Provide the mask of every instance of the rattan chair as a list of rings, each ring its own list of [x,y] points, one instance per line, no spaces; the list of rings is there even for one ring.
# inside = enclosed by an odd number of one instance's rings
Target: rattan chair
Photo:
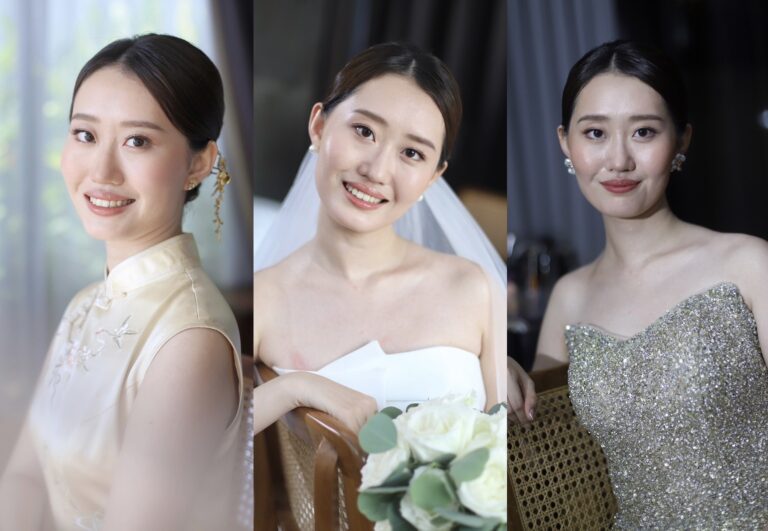
[[[265,470],[257,471],[256,507],[272,508],[272,517],[266,516],[257,521],[256,529],[264,529],[307,530],[326,531],[349,530],[371,530],[374,526],[357,510],[357,494],[360,484],[364,454],[358,444],[356,435],[340,422],[326,413],[308,408],[297,408],[257,436],[256,453],[256,467],[262,466]],[[261,381],[266,382],[278,376],[269,367],[258,363],[257,370]]]
[[[535,420],[525,428],[512,420],[508,426],[509,486],[509,530],[524,530],[575,529],[582,530],[610,529],[616,509],[616,503],[611,487],[604,455],[600,447],[577,420],[570,401],[567,384],[567,365],[531,375],[535,382],[538,396]]]

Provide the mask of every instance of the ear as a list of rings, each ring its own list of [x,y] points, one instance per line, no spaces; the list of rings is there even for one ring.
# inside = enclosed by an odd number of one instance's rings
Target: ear
[[[308,131],[311,143],[315,146],[319,146],[324,128],[325,122],[325,117],[322,103],[319,102],[314,104],[311,110],[308,127]]]
[[[188,175],[185,184],[187,186],[199,184],[207,177],[211,174],[214,165],[218,154],[218,145],[213,141],[209,141],[207,145],[202,150],[193,153]]]
[[[557,129],[557,133],[560,146],[563,153],[565,157],[570,158],[570,151],[568,145],[568,135],[563,125],[559,125]]]
[[[684,131],[680,138],[679,149],[677,150],[681,153],[685,154],[689,147],[692,135],[692,128],[691,124],[687,124]]]
[[[445,161],[441,164],[440,164],[428,182],[426,189],[428,189],[438,178],[442,176],[447,169],[448,165],[448,161]]]

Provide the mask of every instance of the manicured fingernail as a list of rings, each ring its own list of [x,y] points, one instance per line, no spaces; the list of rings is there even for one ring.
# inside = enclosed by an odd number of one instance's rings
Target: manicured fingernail
[[[534,419],[534,411],[532,408],[528,410],[527,415],[528,419],[531,421],[535,420]]]

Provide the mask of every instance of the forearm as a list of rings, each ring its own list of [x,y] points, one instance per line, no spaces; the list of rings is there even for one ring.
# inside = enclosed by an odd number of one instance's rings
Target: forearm
[[[47,498],[44,485],[33,478],[7,471],[0,480],[0,530],[21,530],[28,531],[43,530],[47,502]]]
[[[258,433],[273,423],[288,412],[299,406],[298,393],[301,382],[291,381],[296,373],[290,373],[276,378],[270,381],[257,386],[254,390],[253,396],[254,404],[254,432]]]

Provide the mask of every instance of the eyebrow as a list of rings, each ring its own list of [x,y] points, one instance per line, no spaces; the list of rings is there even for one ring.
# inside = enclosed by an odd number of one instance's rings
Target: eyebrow
[[[165,130],[160,126],[154,122],[141,120],[127,120],[120,123],[121,126],[146,128],[164,132]],[[95,116],[83,113],[77,113],[72,115],[71,120],[78,119],[97,123],[101,121]]]
[[[357,113],[362,114],[368,117],[372,120],[383,125],[387,126],[388,122],[381,116],[375,113],[365,109],[354,109],[353,112]],[[423,137],[408,132],[405,136],[410,139],[416,142],[424,145],[436,151],[435,145],[429,140]]]
[[[663,118],[661,116],[653,114],[642,114],[640,115],[633,115],[629,117],[629,120],[634,122],[637,121],[645,121],[649,120],[658,121],[663,121]],[[584,121],[606,121],[609,119],[607,115],[593,114],[581,116],[577,121],[577,123]]]

